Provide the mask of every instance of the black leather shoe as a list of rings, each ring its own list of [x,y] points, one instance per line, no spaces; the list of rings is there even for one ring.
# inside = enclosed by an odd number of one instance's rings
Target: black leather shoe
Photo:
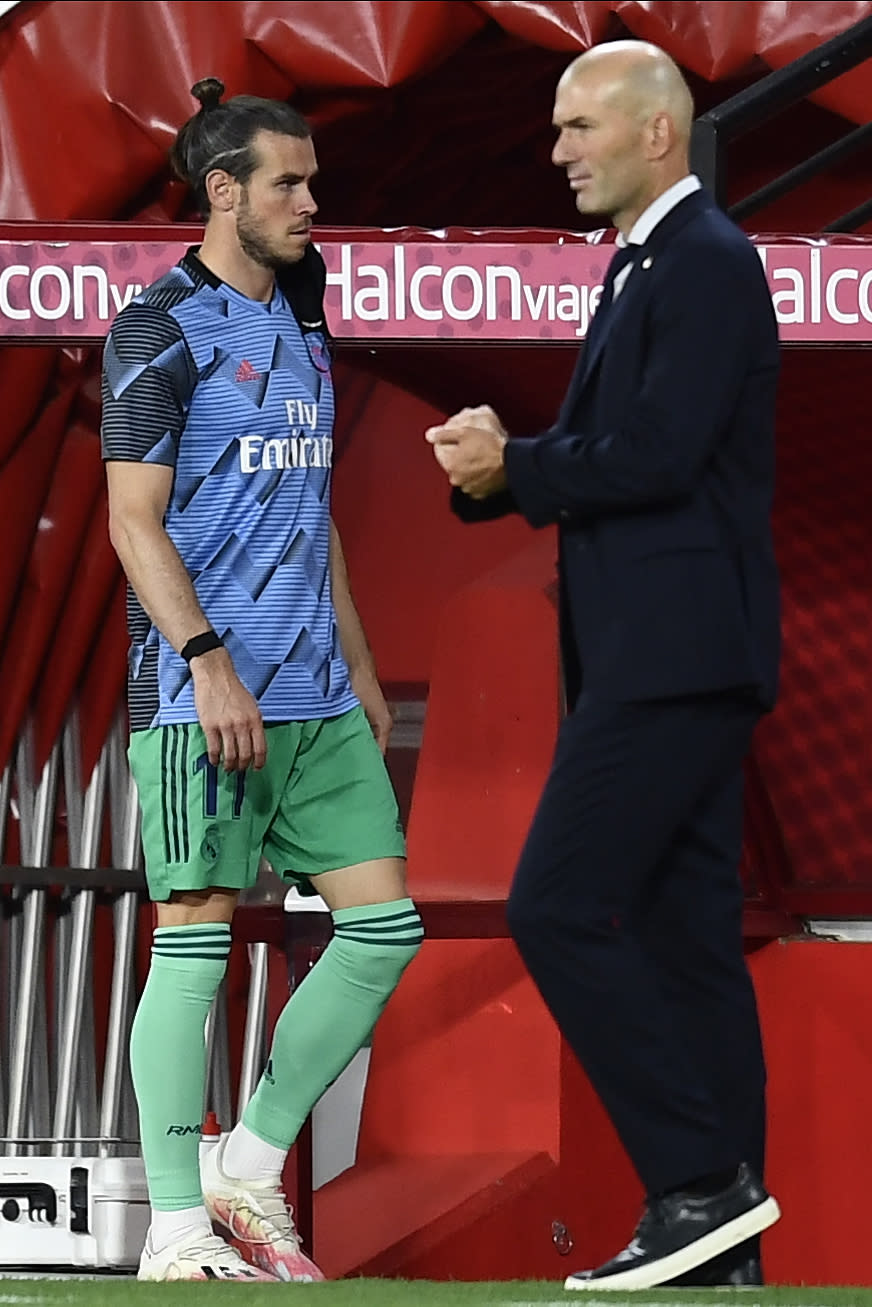
[[[582,1271],[567,1278],[565,1288],[569,1290],[646,1289],[671,1282],[717,1259],[776,1222],[780,1215],[779,1207],[747,1165],[743,1164],[739,1169],[736,1180],[721,1192],[705,1197],[677,1192],[650,1200],[629,1245],[614,1258],[594,1270]]]
[[[760,1257],[755,1255],[740,1257],[735,1255],[732,1251],[700,1266],[691,1271],[668,1282],[668,1287],[754,1287],[763,1286],[765,1282]]]

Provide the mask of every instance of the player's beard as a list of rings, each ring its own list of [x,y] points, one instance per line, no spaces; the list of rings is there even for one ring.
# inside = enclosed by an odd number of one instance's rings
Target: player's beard
[[[247,195],[243,195],[243,200],[236,219],[237,237],[243,251],[255,264],[275,271],[291,261],[287,251],[279,252],[264,233],[262,222],[252,215],[248,202]]]

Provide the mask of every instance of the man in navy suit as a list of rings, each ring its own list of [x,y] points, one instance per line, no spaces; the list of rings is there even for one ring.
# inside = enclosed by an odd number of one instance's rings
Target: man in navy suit
[[[553,162],[565,169],[580,212],[609,214],[620,234],[599,307],[555,426],[538,436],[512,439],[491,407],[466,409],[426,434],[451,482],[454,511],[471,522],[518,510],[533,526],[558,526],[561,629],[568,706],[550,772],[518,866],[507,907],[512,934],[549,1008],[605,1105],[646,1189],[645,1212],[628,1247],[603,1266],[568,1277],[567,1289],[637,1289],[665,1283],[760,1283],[759,1236],[780,1214],[762,1184],[765,1071],[753,988],[744,962],[741,925],[742,766],[756,721],[775,701],[779,647],[778,581],[769,521],[774,479],[774,414],[779,352],[773,309],[759,258],[746,238],[718,209],[687,167],[693,100],[676,64],[657,47],[624,40],[594,48],[571,63],[555,94]]]

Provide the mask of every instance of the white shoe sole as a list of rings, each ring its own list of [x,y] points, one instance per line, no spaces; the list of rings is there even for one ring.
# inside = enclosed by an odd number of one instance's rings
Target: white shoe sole
[[[585,1279],[568,1276],[563,1288],[572,1291],[601,1291],[647,1289],[654,1288],[695,1269],[715,1257],[730,1250],[747,1239],[762,1232],[777,1222],[781,1214],[775,1198],[768,1197],[765,1201],[745,1213],[681,1249],[654,1262],[610,1275]]]

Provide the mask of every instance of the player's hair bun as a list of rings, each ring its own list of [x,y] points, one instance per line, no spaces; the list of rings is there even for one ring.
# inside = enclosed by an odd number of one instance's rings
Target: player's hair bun
[[[210,77],[198,81],[191,89],[192,96],[199,101],[204,112],[217,108],[226,88],[218,78]]]

